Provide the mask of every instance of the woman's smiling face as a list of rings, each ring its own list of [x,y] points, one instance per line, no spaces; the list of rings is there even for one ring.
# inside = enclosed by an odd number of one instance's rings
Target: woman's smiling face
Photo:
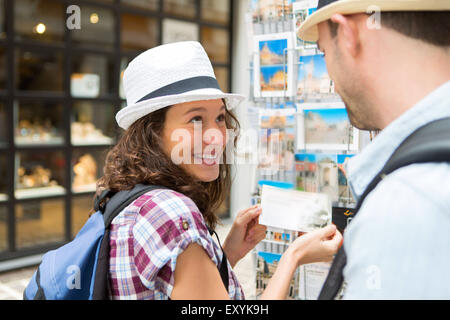
[[[226,112],[224,103],[221,98],[214,100],[208,100],[188,102],[175,105],[169,108],[166,114],[162,137],[164,150],[174,163],[182,167],[189,174],[200,181],[209,182],[216,180],[219,175],[219,164],[223,162],[222,158],[224,149],[226,145],[226,125],[225,120]]]

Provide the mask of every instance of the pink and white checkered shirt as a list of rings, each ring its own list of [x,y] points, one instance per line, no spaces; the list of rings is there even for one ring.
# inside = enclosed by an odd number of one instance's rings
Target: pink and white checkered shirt
[[[193,201],[185,195],[169,189],[157,189],[148,192],[141,196],[128,206],[112,221],[110,236],[110,267],[109,278],[111,299],[170,299],[174,283],[174,274],[178,255],[192,243],[196,243],[202,246],[214,263],[219,266],[222,260],[222,251],[210,235],[202,215]],[[245,299],[243,290],[228,261],[229,285],[228,291],[230,299]]]

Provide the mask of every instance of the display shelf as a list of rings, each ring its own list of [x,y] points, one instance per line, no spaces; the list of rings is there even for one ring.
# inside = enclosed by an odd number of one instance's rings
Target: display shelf
[[[72,192],[76,194],[87,193],[94,193],[96,190],[96,183],[91,183],[93,184],[89,184],[77,186],[72,186]]]
[[[30,199],[41,198],[52,197],[56,196],[65,195],[65,188],[61,186],[51,186],[47,187],[41,187],[25,189],[19,189],[15,190],[15,195],[16,199],[20,200],[25,199]]]

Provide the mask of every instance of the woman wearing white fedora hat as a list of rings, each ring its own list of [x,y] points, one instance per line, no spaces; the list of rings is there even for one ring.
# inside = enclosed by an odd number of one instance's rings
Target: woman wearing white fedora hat
[[[118,112],[116,119],[120,127],[126,130],[119,141],[107,155],[103,176],[97,184],[97,194],[106,189],[113,191],[128,190],[140,183],[165,187],[147,192],[124,209],[111,223],[109,283],[112,299],[244,299],[244,294],[232,267],[264,238],[266,228],[257,223],[261,210],[258,205],[239,212],[229,234],[223,244],[223,250],[212,238],[218,218],[214,213],[226,197],[231,183],[230,170],[227,148],[236,143],[237,137],[230,139],[229,132],[240,127],[231,110],[245,98],[239,95],[224,93],[220,90],[207,54],[198,42],[188,41],[159,46],[146,51],[133,60],[124,72],[124,85],[128,106]],[[343,238],[333,225],[308,234],[294,241],[281,259],[274,275],[264,293],[262,298],[275,299],[286,299],[290,282],[297,267],[301,264],[332,259]]]

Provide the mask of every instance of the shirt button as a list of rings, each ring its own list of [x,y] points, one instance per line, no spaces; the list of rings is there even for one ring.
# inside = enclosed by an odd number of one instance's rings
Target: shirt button
[[[184,230],[188,230],[189,226],[188,222],[185,220],[183,220],[182,225],[182,226]]]

